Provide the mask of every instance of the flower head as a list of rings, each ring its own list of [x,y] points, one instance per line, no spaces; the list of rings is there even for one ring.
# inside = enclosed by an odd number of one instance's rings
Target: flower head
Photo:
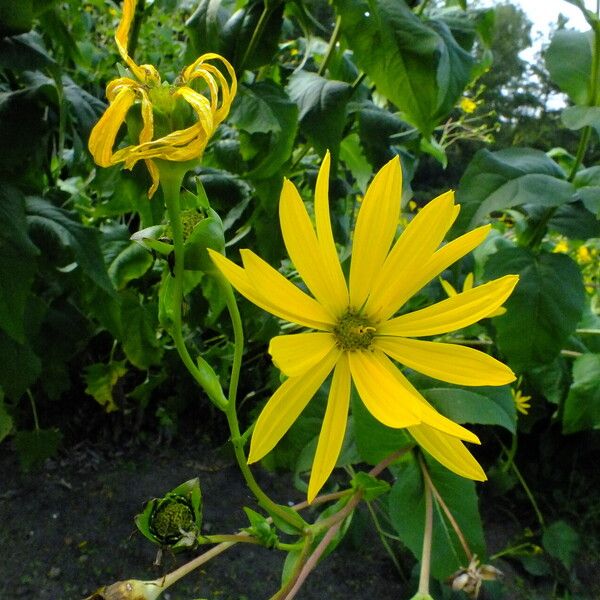
[[[312,501],[334,468],[344,437],[352,381],[365,407],[382,423],[393,428],[407,428],[415,440],[434,458],[459,475],[484,481],[485,473],[460,440],[480,443],[474,434],[437,412],[410,383],[393,361],[437,379],[460,385],[505,385],[516,378],[510,369],[487,354],[468,347],[420,339],[468,326],[498,308],[511,293],[519,277],[509,275],[461,293],[426,308],[394,317],[407,300],[433,278],[484,240],[490,228],[484,225],[438,248],[459,212],[452,192],[445,193],[422,208],[394,243],[400,213],[401,167],[397,156],[378,172],[366,193],[356,221],[348,283],[339,261],[331,229],[328,200],[330,157],[326,154],[317,179],[315,197],[316,232],[294,184],[284,180],[280,203],[280,220],[284,241],[291,259],[312,296],[300,290],[250,250],[241,250],[243,268],[215,252],[209,253],[221,272],[242,295],[276,316],[307,327],[310,331],[272,338],[269,350],[275,364],[288,377],[268,401],[254,427],[248,462],[260,460],[277,444],[328,376],[333,372],[327,405],[309,482],[308,499]]]
[[[516,408],[518,412],[524,415],[528,414],[531,407],[530,401],[532,396],[527,396],[522,394],[520,390],[511,389],[512,398]]]
[[[472,113],[476,110],[477,106],[476,102],[470,98],[464,96],[459,100],[459,105],[462,111],[468,114]]]
[[[92,131],[88,143],[89,149],[98,165],[105,167],[122,162],[129,170],[140,160],[144,160],[152,179],[149,197],[153,195],[159,185],[159,175],[155,159],[180,162],[196,160],[200,158],[209,140],[228,113],[237,89],[236,75],[228,61],[218,54],[206,53],[184,69],[173,86],[162,81],[154,65],[137,65],[129,55],[127,48],[129,34],[137,0],[124,0],[122,17],[115,36],[117,47],[132,76],[115,79],[108,84],[106,92],[109,106]],[[139,143],[114,150],[116,137],[127,116],[131,116],[130,135],[133,129]],[[208,96],[201,93],[194,88],[197,81],[207,88]],[[133,106],[139,106],[140,123],[135,123]]]

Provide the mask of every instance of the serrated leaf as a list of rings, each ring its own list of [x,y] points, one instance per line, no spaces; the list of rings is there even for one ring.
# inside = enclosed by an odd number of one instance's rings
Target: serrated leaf
[[[55,456],[62,439],[62,434],[59,430],[55,429],[39,429],[31,431],[20,430],[15,435],[15,444],[20,464],[23,470],[27,471],[40,466],[48,458]]]
[[[457,200],[461,205],[461,212],[457,220],[456,230],[463,232],[483,222],[491,212],[523,205],[530,205],[544,207],[556,207],[577,199],[575,187],[565,179],[565,175],[558,165],[542,151],[527,148],[511,148],[494,152],[484,149],[477,152],[461,179],[457,193]]]
[[[572,567],[574,560],[580,549],[581,543],[581,539],[578,533],[564,521],[558,521],[545,528],[542,538],[542,543],[545,550],[552,556],[560,561],[568,571]]]
[[[397,480],[390,491],[388,508],[391,521],[401,540],[409,549],[417,559],[421,560],[425,520],[425,493],[422,473],[415,460],[401,464],[397,470]],[[427,467],[433,483],[461,529],[472,552],[480,556],[485,556],[485,545],[474,482],[455,475],[434,461],[427,460]],[[437,502],[434,498],[431,574],[438,579],[444,579],[468,562],[458,538]]]
[[[343,130],[346,123],[347,104],[352,94],[352,86],[344,82],[327,79],[317,74],[306,71],[298,71],[291,76],[287,88],[290,98],[298,105],[300,126],[301,130],[308,138],[321,156],[329,149],[336,158]]]
[[[496,425],[503,427],[512,433],[516,432],[516,416],[514,404],[510,397],[510,393],[507,393],[506,402],[466,390],[453,388],[432,388],[422,391],[423,396],[429,401],[444,415],[450,419],[461,424],[469,423],[474,424]]]
[[[573,364],[573,381],[566,400],[562,417],[563,425],[563,433],[572,433],[583,430],[592,429],[600,429],[600,354],[585,354],[576,358]]]
[[[27,197],[26,202],[27,222],[30,229],[37,232],[39,236],[36,240],[38,244],[44,242],[44,238],[49,237],[58,242],[62,247],[67,248],[72,252],[73,256],[85,274],[100,287],[109,294],[114,295],[114,289],[107,272],[99,245],[99,231],[94,228],[85,226],[78,222],[76,214],[54,206],[49,202],[39,197]]]
[[[511,296],[504,304],[507,312],[493,320],[497,333],[497,343],[503,355],[507,357],[509,363],[517,371],[551,362],[558,354],[569,336],[574,332],[582,314],[585,296],[581,273],[576,263],[568,255],[544,253],[537,255],[524,248],[503,248],[489,258],[485,268],[485,279],[492,279],[508,274],[520,274],[519,282]]]
[[[83,378],[86,384],[85,392],[90,395],[105,409],[107,413],[117,410],[119,408],[115,401],[113,394],[113,389],[118,380],[127,373],[126,361],[114,361],[109,363],[97,363],[87,366]]]

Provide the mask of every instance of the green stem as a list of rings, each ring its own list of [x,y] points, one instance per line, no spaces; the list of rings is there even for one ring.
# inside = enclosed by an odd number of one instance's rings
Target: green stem
[[[39,424],[38,416],[35,401],[30,389],[27,389],[27,393],[29,398],[33,416],[35,429],[37,432],[40,429]]]
[[[335,50],[335,47],[339,40],[341,28],[341,16],[338,15],[333,32],[332,33],[325,56],[320,66],[318,71],[318,75],[322,75],[324,74],[331,59]]]
[[[227,405],[227,401],[211,391],[214,386],[209,377],[198,368],[188,351],[183,334],[181,308],[183,296],[184,266],[184,242],[183,229],[180,216],[180,187],[187,168],[175,163],[169,163],[165,161],[157,161],[160,174],[160,182],[172,232],[175,260],[173,272],[174,277],[172,322],[171,333],[177,350],[184,364],[190,373],[217,407],[225,412]]]
[[[419,463],[424,477],[425,499],[425,523],[423,539],[422,553],[420,574],[418,590],[419,594],[429,595],[429,586],[432,542],[433,522],[433,513],[432,492],[430,484],[430,480],[422,458],[419,454]]]
[[[572,167],[571,172],[568,178],[569,183],[573,181],[583,161],[592,132],[592,128],[588,126],[584,128],[584,129],[580,138],[576,155],[575,161]],[[552,210],[552,215],[556,211],[556,207],[548,210]]]
[[[372,505],[372,502],[366,501],[366,504],[379,538],[385,550],[390,558],[402,580],[406,582],[406,577],[396,556],[391,545],[386,538],[388,537],[387,533],[382,527],[375,510]]]

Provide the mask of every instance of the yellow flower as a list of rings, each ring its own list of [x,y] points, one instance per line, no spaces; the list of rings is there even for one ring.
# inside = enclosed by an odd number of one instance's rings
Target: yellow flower
[[[462,97],[460,100],[459,105],[462,111],[468,114],[473,113],[477,107],[477,103],[471,99],[467,97]]]
[[[511,389],[512,396],[516,407],[517,411],[523,414],[523,415],[527,415],[531,406],[530,403],[531,397],[523,395],[520,390]]]
[[[588,247],[583,245],[578,248],[576,257],[577,261],[580,265],[589,263],[592,259],[592,256]]]
[[[155,67],[151,65],[137,65],[127,52],[128,38],[137,0],[124,0],[122,17],[114,37],[120,54],[133,76],[115,79],[108,84],[106,92],[109,106],[92,131],[88,143],[89,149],[98,165],[105,167],[124,162],[125,168],[131,169],[140,159],[145,161],[152,179],[149,197],[153,195],[159,185],[159,175],[155,159],[180,162],[199,159],[219,124],[226,118],[237,89],[235,72],[227,60],[217,54],[211,53],[204,54],[183,70],[174,85],[163,83]],[[114,151],[115,139],[130,110],[137,101],[140,105],[142,125],[138,135],[138,143]],[[208,97],[192,88],[191,84],[197,80],[204,83],[208,91]],[[212,63],[220,63],[229,74],[229,82],[217,65]]]
[[[452,297],[458,294],[455,288],[446,280],[440,279],[441,284],[448,297]],[[462,289],[463,292],[469,290],[473,288],[474,281],[474,277],[473,273],[469,273],[465,278]],[[500,316],[506,313],[506,309],[503,307],[499,307],[488,315],[486,316],[491,318],[493,317]]]
[[[555,253],[567,253],[569,250],[569,246],[568,242],[569,241],[564,238],[563,238],[558,241],[553,249],[554,254]]]
[[[485,473],[460,440],[480,443],[474,434],[438,413],[408,381],[390,358],[426,375],[460,385],[503,385],[515,379],[510,369],[485,353],[464,346],[414,339],[437,335],[469,325],[499,307],[511,293],[519,277],[509,275],[454,296],[428,308],[394,317],[407,300],[430,280],[482,242],[490,229],[486,224],[437,249],[459,212],[452,192],[445,193],[422,208],[393,245],[400,213],[401,169],[397,156],[379,171],[368,188],[358,214],[354,235],[348,286],[343,275],[331,229],[328,196],[330,157],[327,153],[319,172],[315,195],[316,232],[295,186],[285,179],[279,205],[282,233],[288,253],[312,296],[300,290],[250,250],[241,250],[242,268],[214,251],[210,255],[223,274],[242,295],[275,316],[308,327],[311,331],[272,338],[269,350],[275,364],[288,377],[265,405],[254,428],[248,461],[253,463],[266,455],[280,440],[333,370],[327,406],[315,456],[308,489],[308,501],[312,501],[334,468],[344,438],[352,380],[366,408],[382,423],[392,428],[405,428],[430,455],[460,476],[485,481]]]

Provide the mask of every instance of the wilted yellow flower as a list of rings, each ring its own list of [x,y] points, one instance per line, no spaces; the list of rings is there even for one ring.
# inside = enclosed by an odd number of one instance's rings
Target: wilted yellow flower
[[[125,580],[117,582],[108,586],[101,588],[84,600],[156,600],[161,594],[166,589],[156,581]]]
[[[97,164],[106,167],[123,161],[125,168],[131,169],[140,159],[145,161],[152,179],[149,197],[153,195],[159,185],[159,174],[154,159],[180,162],[200,159],[209,140],[228,113],[237,89],[236,75],[228,61],[218,54],[210,53],[204,54],[183,70],[174,84],[163,83],[158,72],[153,65],[137,65],[127,52],[128,38],[137,0],[124,0],[122,17],[115,36],[116,43],[120,54],[133,77],[122,77],[109,82],[106,92],[109,106],[92,131],[89,139],[88,146]],[[141,123],[137,135],[138,143],[114,151],[115,140],[121,126],[135,103],[140,105]],[[202,82],[208,92],[208,97],[193,88],[197,81]],[[228,78],[220,71],[219,63],[228,74]]]
[[[400,214],[401,170],[397,156],[378,172],[366,193],[356,220],[348,285],[341,268],[331,228],[328,195],[330,157],[327,153],[319,172],[315,195],[316,232],[294,184],[284,181],[279,208],[283,238],[290,257],[312,295],[307,295],[250,250],[241,250],[243,268],[215,252],[209,252],[214,262],[231,284],[252,302],[279,317],[309,328],[309,332],[278,336],[271,340],[269,351],[275,364],[288,377],[265,405],[254,428],[248,461],[253,463],[266,455],[280,440],[333,370],[328,401],[307,492],[311,502],[334,469],[344,439],[352,381],[369,412],[384,425],[407,430],[426,451],[457,474],[481,481],[486,478],[482,469],[460,440],[480,443],[474,434],[435,411],[395,365],[392,359],[432,377],[460,385],[503,385],[516,378],[510,369],[485,353],[464,346],[414,339],[437,335],[470,325],[499,307],[511,293],[519,277],[509,275],[476,287],[427,308],[393,317],[407,300],[430,280],[482,242],[489,232],[489,225],[480,227],[437,249],[460,211],[450,191],[430,202],[414,218],[393,245]]]
[[[448,297],[452,297],[457,295],[458,293],[454,287],[447,281],[443,279],[439,279],[441,284]],[[469,290],[473,288],[474,281],[474,277],[473,273],[468,273],[464,280],[462,290],[463,292]],[[492,312],[486,317],[493,317],[500,316],[506,313],[506,309],[503,307],[499,307]]]
[[[516,407],[517,411],[524,415],[527,415],[531,406],[530,401],[532,396],[523,395],[521,391],[512,389],[511,390],[512,397]]]
[[[472,113],[476,110],[477,106],[476,102],[470,98],[466,97],[462,97],[460,100],[459,105],[462,111],[468,114]]]

